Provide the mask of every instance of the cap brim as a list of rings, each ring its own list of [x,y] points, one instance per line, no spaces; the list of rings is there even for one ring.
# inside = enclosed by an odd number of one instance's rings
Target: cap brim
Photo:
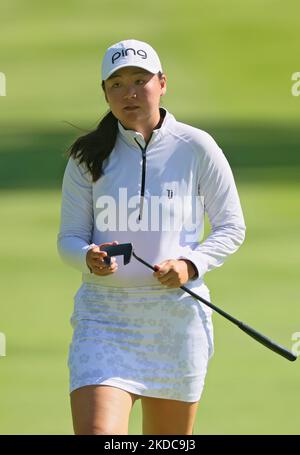
[[[116,68],[115,68],[109,72],[105,79],[103,79],[104,81],[108,79],[111,75],[117,71],[122,68],[129,67],[135,67],[143,69],[148,72],[153,74],[157,74],[161,69],[156,70],[156,68],[151,68],[151,71],[148,66],[147,69],[145,66],[141,65],[136,65],[131,63],[127,63],[121,65]]]

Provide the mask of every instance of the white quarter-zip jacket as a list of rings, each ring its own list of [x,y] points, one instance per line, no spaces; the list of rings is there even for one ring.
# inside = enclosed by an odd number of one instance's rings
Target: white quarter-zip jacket
[[[118,133],[116,143],[110,155],[103,163],[104,174],[94,183],[85,165],[70,157],[63,178],[60,228],[57,240],[58,251],[63,261],[82,272],[82,281],[116,287],[140,287],[160,284],[151,270],[132,257],[131,262],[124,266],[122,257],[117,256],[118,270],[113,274],[101,277],[91,273],[86,262],[87,251],[94,246],[107,242],[132,243],[135,253],[153,266],[167,259],[189,259],[194,265],[199,275],[184,285],[194,291],[203,284],[205,273],[223,264],[226,258],[237,250],[244,240],[246,228],[238,194],[231,168],[221,149],[207,132],[177,121],[167,110],[161,128],[154,129],[150,140],[147,145],[141,133],[126,129],[118,122]],[[203,240],[205,212],[212,228],[210,234]]]

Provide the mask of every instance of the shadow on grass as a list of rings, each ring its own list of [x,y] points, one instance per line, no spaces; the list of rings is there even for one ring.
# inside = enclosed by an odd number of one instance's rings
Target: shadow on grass
[[[240,181],[245,180],[251,182],[264,179],[278,180],[299,181],[300,159],[300,128],[295,126],[285,126],[280,128],[276,125],[229,125],[211,124],[194,125],[210,133],[222,149],[226,156],[234,172],[236,178]],[[41,188],[60,189],[67,158],[66,151],[75,139],[84,133],[71,127],[67,127],[64,131],[38,131],[32,130],[22,131],[18,130],[16,134],[4,131],[0,132],[0,189]]]

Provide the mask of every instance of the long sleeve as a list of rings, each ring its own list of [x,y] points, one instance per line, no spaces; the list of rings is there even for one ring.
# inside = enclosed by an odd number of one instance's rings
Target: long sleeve
[[[93,210],[92,183],[91,179],[81,165],[71,157],[68,162],[64,174],[62,186],[62,197],[61,210],[60,229],[57,238],[57,247],[59,255],[64,262],[69,265],[84,273],[91,273],[86,263],[86,252],[96,244],[91,243],[93,224]]]
[[[222,265],[227,257],[235,252],[244,241],[246,228],[239,197],[232,172],[228,162],[222,151],[211,137],[207,135],[202,159],[200,165],[199,182],[200,194],[203,198],[204,202],[204,208],[209,220],[211,227],[211,234],[201,243],[197,242],[193,243],[185,248],[184,255],[179,257],[190,260],[196,267],[198,272],[198,277],[202,276],[207,272]],[[194,279],[198,279],[197,275]]]

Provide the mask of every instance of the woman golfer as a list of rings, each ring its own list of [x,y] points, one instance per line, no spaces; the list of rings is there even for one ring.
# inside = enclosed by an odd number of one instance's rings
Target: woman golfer
[[[208,133],[177,121],[172,114],[160,106],[160,100],[166,91],[166,80],[158,55],[150,45],[136,40],[125,40],[108,48],[102,61],[102,88],[110,110],[95,130],[77,139],[71,148],[63,180],[60,231],[58,235],[58,250],[63,261],[82,272],[82,283],[75,296],[71,323],[74,330],[69,352],[70,392],[74,430],[76,434],[127,434],[129,414],[135,401],[141,399],[144,434],[192,434],[197,408],[203,389],[208,363],[214,351],[213,342],[212,310],[179,288],[184,285],[210,301],[209,291],[204,282],[204,273],[222,265],[227,256],[235,252],[245,239],[245,224],[237,190],[230,167],[220,148]],[[104,262],[105,253],[101,248],[116,243],[132,243],[136,253],[156,268],[154,273],[134,259],[125,266],[121,257],[114,257],[110,266]],[[205,212],[211,224],[211,232],[202,243]]]

